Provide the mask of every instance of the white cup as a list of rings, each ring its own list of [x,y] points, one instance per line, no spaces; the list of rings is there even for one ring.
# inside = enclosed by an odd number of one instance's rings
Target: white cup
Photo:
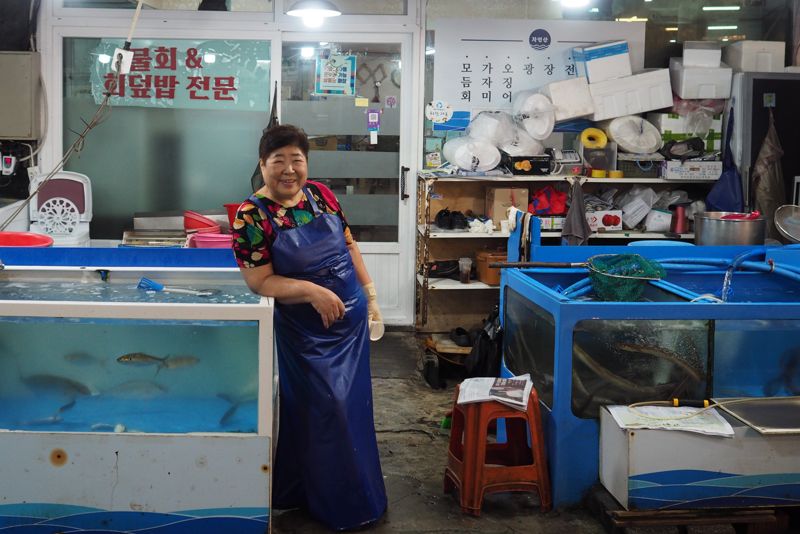
[[[506,234],[510,233],[509,232],[509,221],[507,220],[501,220],[500,223],[500,227],[501,233]]]
[[[369,336],[371,341],[376,341],[380,340],[383,336],[385,332],[385,327],[383,322],[368,321],[369,331]]]

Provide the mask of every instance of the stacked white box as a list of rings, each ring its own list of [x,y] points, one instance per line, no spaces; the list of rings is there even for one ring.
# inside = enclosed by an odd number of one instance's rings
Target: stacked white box
[[[722,51],[719,42],[703,41],[686,41],[683,45],[683,64],[688,67],[718,67],[721,62]]]
[[[587,78],[582,76],[577,78],[571,78],[566,80],[550,83],[540,88],[540,92],[550,99],[555,109],[555,118],[557,122],[590,115],[594,112],[594,108],[592,99],[589,89]]]
[[[657,128],[661,134],[662,139],[665,143],[671,141],[681,141],[697,135],[691,129],[686,117],[670,113],[647,113],[647,120]],[[721,150],[722,136],[722,115],[717,115],[712,118],[708,132],[703,139],[705,142],[705,150],[709,152],[717,151]]]
[[[591,119],[596,121],[637,114],[648,111],[671,107],[673,103],[672,92],[668,69],[654,69],[623,78],[590,84],[589,88],[593,100],[595,111]]]
[[[624,41],[610,41],[581,46],[573,48],[572,56],[576,66],[578,75],[586,77],[590,84],[632,75],[632,73],[628,43]]]
[[[785,72],[785,43],[778,41],[739,41],[728,45],[723,49],[723,61],[733,68],[734,72]]]
[[[732,69],[724,63],[718,63],[716,67],[704,67],[688,66],[679,58],[671,58],[669,66],[672,89],[677,95],[684,99],[728,99],[731,93]]]

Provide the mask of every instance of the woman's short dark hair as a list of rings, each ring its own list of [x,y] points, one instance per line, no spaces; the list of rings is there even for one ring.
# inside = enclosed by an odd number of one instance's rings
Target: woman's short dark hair
[[[301,129],[295,126],[286,124],[276,126],[264,131],[259,144],[259,159],[262,161],[266,160],[272,152],[287,146],[295,146],[301,149],[304,155],[308,158],[309,146],[309,142],[306,133]]]

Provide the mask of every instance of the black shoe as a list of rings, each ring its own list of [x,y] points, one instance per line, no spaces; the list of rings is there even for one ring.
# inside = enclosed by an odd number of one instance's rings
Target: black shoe
[[[468,224],[467,219],[463,213],[459,211],[454,211],[450,213],[450,220],[451,228],[455,230],[466,229],[468,228]]]
[[[452,229],[451,213],[448,208],[444,208],[437,213],[435,217],[435,223],[438,228],[443,229]]]

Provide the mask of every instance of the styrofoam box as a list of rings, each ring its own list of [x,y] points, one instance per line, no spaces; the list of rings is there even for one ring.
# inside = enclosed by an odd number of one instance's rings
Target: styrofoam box
[[[621,429],[607,408],[600,409],[599,477],[602,484],[625,509],[664,509],[729,507],[735,502],[737,507],[765,506],[794,503],[800,498],[800,487],[796,483],[800,454],[796,435],[762,435],[727,414],[720,413],[733,427],[734,436],[729,438],[665,429]]]
[[[722,51],[719,43],[710,41],[686,41],[683,45],[683,63],[685,66],[700,67],[718,67],[721,61]]]
[[[694,132],[690,132],[687,118],[676,114],[668,113],[647,113],[647,120],[657,128],[661,134],[663,142],[674,141],[681,141],[689,138],[695,136]],[[721,150],[722,132],[722,115],[717,115],[712,118],[710,127],[708,133],[704,139],[706,145],[705,149],[709,152]]]
[[[671,160],[662,162],[662,178],[669,180],[718,180],[722,172],[722,161],[687,161],[683,162],[675,160]]]
[[[10,223],[6,226],[5,231],[15,231],[28,232],[30,224],[28,209],[21,209],[16,215]],[[0,198],[0,224],[5,223],[12,214],[24,204],[24,200],[10,199]]]
[[[566,80],[550,83],[540,88],[540,92],[549,98],[555,108],[555,121],[562,121],[590,115],[594,112],[593,103],[589,89],[587,78],[582,77],[572,78]]]
[[[702,67],[688,66],[679,58],[671,58],[669,67],[672,89],[677,95],[684,99],[726,99],[730,97],[732,76],[733,70],[724,63],[720,63],[715,67]]]
[[[629,49],[627,41],[607,41],[573,48],[572,56],[575,63],[578,76],[585,76],[590,84],[632,75]]]
[[[623,78],[590,84],[589,88],[591,93],[595,109],[592,120],[596,121],[608,119],[660,109],[672,106],[673,100],[668,69],[654,69]]]
[[[726,46],[723,50],[723,61],[730,66],[737,72],[783,72],[785,67],[785,43],[778,41],[737,41]]]

